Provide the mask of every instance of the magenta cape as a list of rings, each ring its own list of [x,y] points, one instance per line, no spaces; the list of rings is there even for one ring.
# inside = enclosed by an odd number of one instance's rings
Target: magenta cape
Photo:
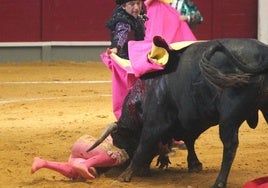
[[[145,73],[162,70],[165,68],[165,64],[161,65],[159,63],[168,61],[168,53],[165,49],[160,47],[161,52],[161,50],[165,51],[164,55],[160,56],[160,55],[156,53],[156,56],[153,56],[154,52],[159,51],[159,50],[153,50],[153,48],[147,52],[151,55],[146,57],[144,61],[138,61],[141,63],[140,66],[135,65],[129,60],[123,59],[112,53],[109,55],[105,52],[101,54],[101,58],[105,65],[111,70],[112,74],[112,89],[113,111],[116,118],[119,119],[121,115],[121,107],[122,109],[124,99],[128,92],[132,87],[135,83],[139,76]],[[196,41],[184,41],[182,42],[174,43],[169,46],[170,49],[174,49],[178,50],[186,47],[190,45]],[[157,57],[159,58],[154,59],[152,57]]]
[[[264,177],[263,177],[255,179],[246,183],[243,187],[244,188],[268,188],[268,176]]]
[[[129,90],[134,84],[135,83],[137,79],[134,75],[132,68],[130,65],[122,65],[112,56],[107,56],[106,52],[105,52],[101,54],[101,58],[105,65],[111,70],[112,74],[112,93],[113,111],[116,118],[117,119],[119,119],[121,115],[121,110],[123,102],[123,101]]]
[[[180,19],[180,15],[178,11],[169,5],[169,4],[158,1],[153,1],[150,5],[146,7],[149,20],[145,22],[145,41],[152,41],[153,37],[156,36],[160,36],[164,38],[167,42],[168,43],[172,43],[182,41],[191,41],[196,40],[196,38],[189,27],[187,23],[188,22],[182,21]]]

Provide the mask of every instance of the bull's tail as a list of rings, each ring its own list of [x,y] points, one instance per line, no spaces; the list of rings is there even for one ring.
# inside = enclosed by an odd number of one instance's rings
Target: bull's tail
[[[222,72],[211,64],[210,61],[211,57],[218,51],[222,52],[223,53],[227,56],[230,61],[232,65],[234,65],[240,69],[241,67],[237,65],[241,65],[237,59],[219,42],[217,44],[213,46],[205,53],[204,53],[202,58],[199,64],[200,69],[203,75],[206,79],[208,81],[213,85],[218,88],[222,89],[228,87],[237,86],[242,85],[249,82],[249,78],[251,74],[251,73],[246,72],[242,73],[224,73]]]

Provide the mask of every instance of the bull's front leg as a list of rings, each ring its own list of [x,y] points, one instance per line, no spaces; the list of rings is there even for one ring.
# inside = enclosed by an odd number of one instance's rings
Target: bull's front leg
[[[137,174],[142,175],[150,175],[150,165],[153,159],[157,155],[158,145],[162,138],[168,135],[168,132],[177,120],[177,112],[174,106],[174,103],[169,101],[170,97],[166,92],[165,85],[166,83],[164,79],[160,79],[160,83],[161,87],[155,90],[155,80],[146,82],[147,89],[145,89],[146,96],[144,97],[143,112],[143,125],[141,134],[138,146],[136,151],[130,164],[126,170],[120,175],[120,180],[126,182],[130,181],[132,176]]]
[[[140,139],[139,144],[131,162],[127,169],[120,175],[119,180],[122,181],[128,182],[130,181],[132,176],[134,175],[145,176],[149,176],[150,174],[150,165],[153,159],[158,153],[159,148],[159,144],[161,140],[162,135],[168,130],[170,124],[160,123],[159,125],[159,121],[155,121],[151,120],[152,121],[145,121],[141,135]]]
[[[134,163],[136,162],[131,161],[130,165],[126,168],[126,169],[118,178],[119,181],[126,182],[130,182],[133,176],[149,176],[150,174],[150,166],[149,168],[150,164],[149,166],[145,164],[141,166],[138,166]]]
[[[136,171],[132,164],[133,162],[131,161],[130,165],[126,168],[124,172],[118,177],[118,180],[122,182],[130,182],[132,178],[134,172]]]
[[[127,168],[119,177],[119,181],[128,182],[130,182],[133,175],[141,176],[149,176],[150,174],[150,165],[152,160],[155,156],[156,152],[156,144],[154,144],[150,142],[151,143],[141,144],[139,145],[137,150],[131,162]],[[150,148],[152,149],[147,149]]]

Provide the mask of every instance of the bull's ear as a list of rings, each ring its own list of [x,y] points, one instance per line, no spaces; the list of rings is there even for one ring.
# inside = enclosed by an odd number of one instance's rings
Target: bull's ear
[[[155,46],[163,48],[168,51],[170,50],[170,48],[168,44],[165,40],[165,39],[159,36],[155,36],[153,39],[153,43]]]
[[[151,62],[153,62],[161,66],[167,65],[165,64],[167,63],[169,58],[169,54],[167,50],[165,48],[157,46],[156,46],[153,42],[151,51],[148,55],[148,60]]]

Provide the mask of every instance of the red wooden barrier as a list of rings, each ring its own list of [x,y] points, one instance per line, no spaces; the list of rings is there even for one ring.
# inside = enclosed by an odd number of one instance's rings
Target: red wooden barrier
[[[115,7],[115,0],[0,0],[0,42],[21,42],[44,41],[109,41],[109,32],[104,26],[105,22],[107,21]],[[205,19],[203,23],[194,31],[198,39],[207,39],[231,37],[244,37],[257,38],[257,4],[258,0],[194,0]]]

